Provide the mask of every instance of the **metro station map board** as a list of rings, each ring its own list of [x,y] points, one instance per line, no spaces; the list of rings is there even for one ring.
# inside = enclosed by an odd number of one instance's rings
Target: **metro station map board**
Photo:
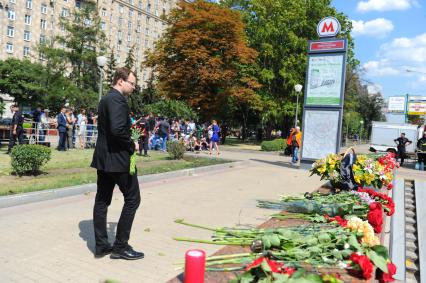
[[[306,101],[306,105],[325,106],[337,106],[341,105],[342,89],[342,70],[345,64],[344,63],[345,56],[342,54],[334,55],[330,55],[313,55],[309,57],[307,78]]]

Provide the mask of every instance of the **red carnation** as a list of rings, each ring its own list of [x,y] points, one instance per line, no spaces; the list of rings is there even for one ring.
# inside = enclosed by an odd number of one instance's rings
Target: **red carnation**
[[[295,271],[296,273],[296,269],[292,267],[284,267],[283,269],[282,267],[282,272],[280,273],[287,274],[290,278]]]
[[[380,233],[382,230],[383,219],[382,212],[382,206],[380,202],[372,202],[369,207],[370,209],[367,215],[368,222],[371,224],[374,229],[375,234],[376,233]]]
[[[359,266],[360,270],[359,269],[356,275],[361,276],[365,279],[369,280],[372,276],[372,274],[374,267],[372,263],[367,256],[358,254],[359,253],[352,253],[349,259],[352,261],[355,266]]]
[[[390,190],[393,188],[393,184],[391,183],[390,182],[387,186],[387,189]]]
[[[348,220],[344,219],[343,218],[339,216],[333,217],[331,217],[326,214],[325,216],[324,214],[324,218],[329,222],[334,222],[334,221],[338,223],[340,226],[344,227],[348,226],[347,225]]]
[[[380,283],[393,282],[394,280],[393,276],[396,272],[397,269],[396,266],[392,263],[391,262],[387,264],[388,272],[389,273],[384,273],[384,272],[378,269],[377,268],[377,272],[376,276]]]
[[[279,273],[283,265],[283,263],[279,263],[275,261],[270,260],[270,259],[267,258],[265,259],[271,269],[272,272],[275,273]]]
[[[246,271],[248,271],[253,268],[255,268],[261,265],[261,264],[265,258],[264,257],[260,257],[256,259],[251,263],[246,266]]]

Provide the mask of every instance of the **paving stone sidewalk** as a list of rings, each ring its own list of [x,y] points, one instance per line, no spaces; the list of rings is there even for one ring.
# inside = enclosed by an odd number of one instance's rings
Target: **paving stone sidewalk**
[[[172,240],[173,235],[208,239],[211,233],[173,223],[175,219],[183,218],[189,222],[212,226],[258,225],[266,220],[271,211],[256,208],[256,198],[277,199],[280,194],[294,194],[313,190],[323,183],[316,177],[308,177],[308,171],[293,168],[288,157],[266,154],[252,154],[245,152],[222,152],[221,158],[251,161],[236,167],[189,176],[150,182],[140,184],[142,192],[142,203],[137,213],[133,227],[130,243],[136,250],[144,250],[146,259],[135,261],[112,260],[108,257],[96,260],[93,255],[94,244],[92,222],[92,209],[94,201],[94,193],[0,209],[1,244],[0,263],[0,282],[103,282],[107,279],[114,279],[120,282],[143,282],[152,283],[165,282],[180,273],[174,264],[183,261],[184,252],[191,248],[202,248],[210,255],[220,248],[219,246],[178,242]],[[123,202],[121,193],[116,189],[109,211],[108,224],[112,241]]]

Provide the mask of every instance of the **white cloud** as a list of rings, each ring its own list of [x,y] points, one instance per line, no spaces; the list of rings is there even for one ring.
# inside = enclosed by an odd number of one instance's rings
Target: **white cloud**
[[[397,75],[401,72],[399,70],[391,66],[389,62],[386,60],[382,60],[378,61],[369,61],[363,64],[363,68],[369,76],[388,76]]]
[[[381,38],[385,37],[386,35],[394,29],[394,27],[393,23],[389,20],[383,18],[379,18],[374,20],[364,22],[364,21],[361,20],[357,21],[356,20],[352,20],[352,24],[353,28],[352,30],[352,34],[354,37],[362,35]]]
[[[358,2],[357,9],[357,11],[362,12],[378,11],[380,12],[384,11],[401,10],[405,10],[410,8],[413,6],[417,6],[418,4],[416,0],[369,0],[365,1],[362,1]]]
[[[379,84],[370,84],[372,85],[368,85],[367,88],[369,94],[374,94],[381,93],[383,89],[383,87]]]
[[[425,84],[426,80],[426,32],[412,38],[403,37],[394,39],[391,41],[382,45],[378,51],[377,56],[379,59],[366,62],[362,66],[368,76],[375,76],[377,77],[403,75],[406,79],[408,77],[415,78],[417,82]],[[414,71],[412,72],[407,72],[406,69]]]
[[[410,65],[421,67],[426,64],[426,32],[420,35],[413,38],[407,38],[405,37],[397,38],[392,41],[381,46],[380,51],[380,56],[396,61]]]

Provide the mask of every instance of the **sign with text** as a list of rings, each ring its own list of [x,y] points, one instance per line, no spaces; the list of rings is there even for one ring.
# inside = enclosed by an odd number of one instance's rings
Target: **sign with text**
[[[426,115],[426,97],[418,96],[411,96],[408,99],[407,115]]]
[[[344,51],[346,47],[346,41],[343,39],[336,39],[338,40],[318,41],[313,41],[309,42],[309,52],[323,52],[340,51]]]
[[[388,106],[388,112],[391,113],[404,113],[405,111],[406,105],[406,97],[402,96],[397,96],[393,97],[389,97]]]
[[[305,105],[328,106],[338,106],[342,103],[341,99],[342,89],[342,81],[343,77],[342,75],[344,64],[344,54],[340,54],[336,55],[309,56],[307,79],[306,96]]]

